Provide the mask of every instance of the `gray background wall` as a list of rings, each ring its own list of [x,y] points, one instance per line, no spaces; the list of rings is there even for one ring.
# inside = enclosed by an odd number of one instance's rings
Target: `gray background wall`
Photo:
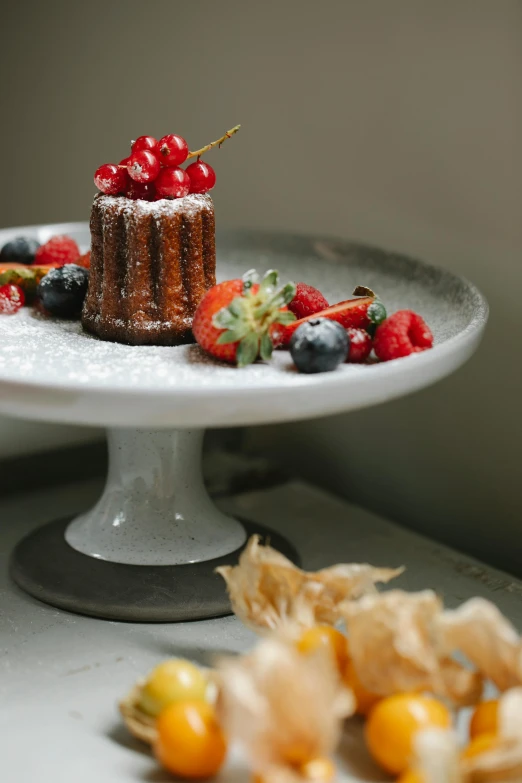
[[[466,368],[436,387],[392,404],[344,417],[250,432],[251,444],[283,454],[289,464],[330,487],[402,521],[521,571],[522,556],[518,555],[522,369],[521,261],[522,5],[514,0],[212,0],[139,0],[32,2],[17,0],[3,20],[0,53],[2,84],[0,225],[87,218],[93,190],[91,173],[103,161],[120,159],[131,136],[182,131],[196,146],[240,121],[244,130],[213,158],[219,178],[215,198],[220,225],[262,226],[331,234],[368,241],[421,256],[472,278],[486,292],[493,310],[484,347]],[[92,433],[2,423],[0,455],[44,446],[48,442],[89,437]]]

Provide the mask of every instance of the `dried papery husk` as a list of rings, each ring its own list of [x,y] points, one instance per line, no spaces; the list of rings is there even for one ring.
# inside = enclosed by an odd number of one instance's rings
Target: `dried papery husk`
[[[495,783],[513,781],[522,781],[522,688],[514,688],[505,692],[499,700],[499,717],[498,740],[492,748],[479,755],[466,760],[462,760],[461,767],[462,775],[465,783]]]
[[[262,774],[256,773],[252,779],[252,783],[303,783],[304,780],[310,783],[328,783],[336,778],[336,770],[335,766],[331,760],[327,758],[317,758],[306,764],[301,770],[288,767],[282,767],[278,766],[265,768]]]
[[[437,643],[435,622],[442,612],[442,602],[432,590],[413,593],[397,590],[391,590],[382,594],[366,595],[358,601],[343,604],[342,611],[348,631],[350,651],[354,666],[362,683],[370,692],[384,696],[399,692],[417,690],[428,690],[460,706],[475,703],[480,697],[482,690],[482,681],[480,675],[467,669],[451,658],[440,656]]]
[[[238,742],[245,751],[253,771],[264,781],[306,780],[306,763],[316,759],[328,757],[335,749],[340,737],[342,719],[354,713],[355,703],[352,692],[340,686],[337,671],[331,658],[324,649],[310,655],[301,655],[293,644],[275,635],[260,642],[251,654],[219,660],[217,669],[220,680],[220,695],[218,701],[218,712],[229,740]]]
[[[126,727],[133,736],[149,745],[153,745],[156,741],[157,735],[156,723],[157,719],[144,711],[139,706],[141,698],[142,690],[145,684],[145,680],[140,680],[119,704],[119,709]]]
[[[437,631],[442,649],[448,654],[458,649],[486,677],[490,679],[502,691],[522,684],[522,648],[520,636],[512,625],[491,602],[481,598],[472,598],[455,610],[446,610],[437,620]]]
[[[414,740],[415,761],[413,766],[422,776],[423,783],[465,783],[461,772],[460,753],[457,738],[453,731],[439,729],[427,729],[418,733]]]
[[[459,751],[457,739],[453,732],[432,729],[419,732],[415,740],[415,750],[416,760],[413,766],[421,773],[424,783],[522,783],[522,689],[518,688],[506,692],[500,699],[499,708],[499,729],[497,741],[490,749],[469,758],[464,758]]]
[[[296,567],[293,563],[272,547],[261,545],[259,536],[252,536],[240,557],[238,566],[223,566],[215,570],[225,579],[234,612],[245,625],[260,633],[291,626],[298,628],[310,627],[318,623],[335,624],[339,619],[339,604],[343,601],[358,597],[368,591],[375,591],[375,583],[388,581],[402,573],[402,569],[375,568],[366,564],[341,564],[315,572],[306,572]]]

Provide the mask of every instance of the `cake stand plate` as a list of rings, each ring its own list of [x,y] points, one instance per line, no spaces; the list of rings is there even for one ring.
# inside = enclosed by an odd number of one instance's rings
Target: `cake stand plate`
[[[487,319],[487,302],[474,285],[448,272],[398,254],[342,241],[259,232],[234,232],[218,236],[218,280],[240,277],[249,268],[277,268],[283,277],[315,284],[332,303],[349,297],[356,284],[365,285],[378,292],[390,311],[408,307],[422,314],[435,332],[434,349],[384,364],[344,365],[334,372],[310,376],[297,374],[287,351],[276,352],[272,362],[239,369],[209,359],[196,345],[173,347],[128,346],[100,341],[84,333],[79,323],[45,319],[26,308],[14,316],[0,316],[0,413],[39,420],[109,427],[109,472],[104,493],[94,508],[69,523],[53,523],[17,545],[10,570],[18,584],[44,601],[80,612],[125,620],[175,620],[216,616],[229,610],[225,593],[212,571],[217,563],[234,562],[252,529],[218,511],[208,497],[201,478],[201,448],[203,428],[261,424],[323,416],[380,403],[420,389],[453,372],[470,357],[479,344]],[[55,233],[68,233],[84,248],[90,243],[87,225],[83,223],[1,230],[0,244],[19,234],[34,235],[42,242]]]

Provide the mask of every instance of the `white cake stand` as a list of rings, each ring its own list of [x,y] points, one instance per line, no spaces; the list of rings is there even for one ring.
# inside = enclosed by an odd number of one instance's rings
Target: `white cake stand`
[[[335,372],[312,376],[297,374],[287,352],[277,352],[269,365],[260,363],[241,370],[208,359],[196,345],[177,347],[131,347],[97,340],[83,332],[79,323],[45,319],[26,308],[15,316],[0,316],[0,413],[31,419],[108,427],[109,469],[105,490],[95,508],[75,519],[51,522],[22,541],[12,555],[11,572],[19,586],[44,601],[69,610],[112,619],[140,621],[172,621],[218,616],[229,611],[223,584],[212,572],[219,563],[235,562],[248,534],[265,530],[225,516],[216,509],[203,486],[200,463],[203,428],[260,424],[318,417],[380,403],[425,387],[454,371],[470,357],[478,345],[487,320],[487,301],[471,283],[445,271],[399,255],[341,241],[266,233],[238,232],[218,236],[218,279],[237,277],[249,269],[278,268],[282,277],[316,284],[332,303],[349,297],[356,284],[366,285],[379,293],[390,312],[408,307],[422,314],[435,332],[436,346],[429,351],[385,364],[344,365]],[[89,245],[88,225],[79,223],[1,230],[0,244],[19,234],[34,235],[41,241],[58,232],[72,235],[83,248]],[[273,544],[295,558],[294,549],[274,531],[269,531]]]

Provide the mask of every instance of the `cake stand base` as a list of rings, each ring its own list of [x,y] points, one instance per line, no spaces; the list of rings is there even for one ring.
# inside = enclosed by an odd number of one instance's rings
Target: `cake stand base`
[[[138,622],[176,622],[219,617],[230,613],[230,604],[223,579],[213,572],[220,565],[236,565],[243,546],[226,556],[202,562],[170,566],[141,566],[104,561],[78,552],[66,542],[65,533],[70,520],[61,520],[43,526],[22,540],[15,549],[11,561],[11,575],[17,585],[34,597],[46,603],[72,612],[110,620]],[[267,539],[273,546],[296,563],[298,559],[296,551],[288,541],[274,531],[257,524],[242,521],[247,537],[256,533]]]
[[[223,580],[214,573],[216,566],[235,563],[249,536],[255,533],[268,538],[274,546],[296,562],[297,555],[293,547],[274,531],[229,517],[218,510],[208,495],[202,479],[201,462],[203,430],[154,430],[113,428],[108,432],[109,468],[104,492],[94,508],[76,518],[52,522],[33,532],[17,545],[11,558],[11,575],[15,582],[32,596],[62,609],[107,619],[140,622],[167,622],[193,620],[221,616],[231,611]]]

